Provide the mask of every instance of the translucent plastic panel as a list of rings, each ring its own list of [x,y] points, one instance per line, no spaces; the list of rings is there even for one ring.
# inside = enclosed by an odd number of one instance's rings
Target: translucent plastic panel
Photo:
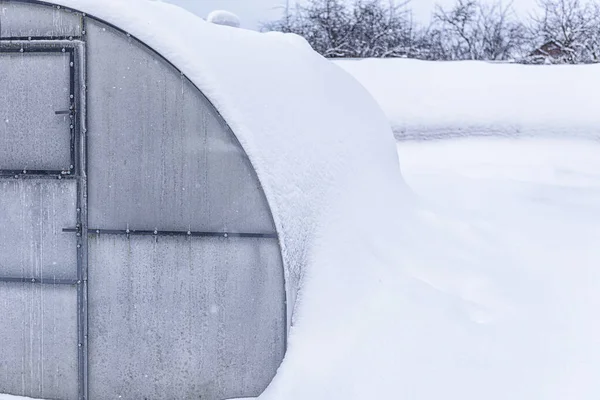
[[[77,349],[76,288],[70,286],[0,283],[0,393],[39,398],[68,400],[77,398]]]
[[[88,45],[89,199],[89,227],[111,229],[144,229],[208,231],[273,232],[272,219],[265,199],[250,163],[234,137],[210,104],[192,84],[168,64],[134,40],[92,20],[87,26]]]
[[[65,115],[57,115],[56,111],[68,110],[70,105],[70,61],[68,53],[0,53],[0,169],[13,169],[17,170],[30,169],[68,170],[70,166],[70,118]]]
[[[277,241],[267,239],[249,239],[150,237],[134,236],[90,236],[89,248],[90,396],[99,399],[192,399],[217,400],[258,395],[267,387],[283,357],[284,351],[284,293],[283,274]]]
[[[0,277],[76,279],[76,238],[74,233],[63,233],[61,229],[76,227],[76,181],[42,180],[0,180]]]
[[[52,7],[34,4],[26,4],[22,2],[6,0],[0,0],[0,37],[4,38],[53,37],[73,37],[81,35],[82,25],[82,16],[78,13],[70,12],[56,6]]]

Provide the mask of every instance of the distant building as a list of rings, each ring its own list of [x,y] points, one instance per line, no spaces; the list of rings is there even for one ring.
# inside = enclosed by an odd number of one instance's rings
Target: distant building
[[[528,55],[525,62],[540,64],[544,63],[548,64],[561,63],[567,63],[573,61],[573,50],[558,41],[552,39],[548,41]]]

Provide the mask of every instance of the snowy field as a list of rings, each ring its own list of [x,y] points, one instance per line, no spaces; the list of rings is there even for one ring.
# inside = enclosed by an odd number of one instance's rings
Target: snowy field
[[[535,137],[554,138],[571,137],[600,139],[600,114],[597,110],[600,103],[600,65],[557,65],[553,66],[500,64],[470,61],[458,62],[432,62],[402,59],[368,59],[364,60],[340,60],[334,62],[350,73],[372,94],[386,114],[398,139],[428,139],[471,136]]]
[[[600,143],[570,140],[538,140],[484,139],[480,138],[427,142],[407,142],[397,144],[404,178],[421,199],[433,225],[457,240],[456,254],[451,263],[445,264],[432,255],[429,263],[424,259],[411,272],[413,276],[454,299],[463,299],[461,308],[449,311],[460,321],[467,315],[474,325],[461,324],[466,330],[446,343],[456,348],[442,351],[435,363],[447,356],[456,358],[439,364],[447,367],[454,362],[455,369],[431,371],[432,387],[415,388],[412,399],[535,399],[600,399],[600,321],[598,317],[600,301]],[[436,254],[436,246],[432,245],[431,252]]]

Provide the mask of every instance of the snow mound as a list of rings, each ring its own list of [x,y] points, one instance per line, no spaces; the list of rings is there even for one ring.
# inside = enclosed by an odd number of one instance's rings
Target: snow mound
[[[366,60],[342,60],[335,63],[349,72],[368,89],[382,107],[389,119],[397,139],[426,139],[471,136],[538,137],[553,138],[569,137],[600,140],[600,115],[597,111],[600,100],[599,65],[568,65],[546,66],[490,63],[480,62],[434,62],[400,59],[370,59]]]
[[[240,18],[235,14],[231,12],[224,10],[215,10],[210,13],[207,17],[207,21],[214,24],[228,26],[232,27],[239,28],[241,24]]]

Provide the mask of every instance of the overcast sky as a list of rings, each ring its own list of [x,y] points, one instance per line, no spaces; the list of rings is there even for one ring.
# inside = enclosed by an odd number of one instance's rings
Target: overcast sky
[[[276,19],[280,14],[286,0],[162,0],[181,6],[198,15],[204,17],[211,11],[218,9],[224,9],[235,13],[241,18],[243,27],[256,30],[262,20]],[[435,4],[438,3],[444,6],[451,5],[455,0],[412,0],[411,7],[417,21],[424,22],[428,22]],[[537,0],[513,0],[513,6],[518,13],[525,15],[533,9]],[[509,0],[505,0],[503,3],[508,4]],[[481,0],[491,2],[496,0]],[[290,0],[293,4],[294,0]]]

